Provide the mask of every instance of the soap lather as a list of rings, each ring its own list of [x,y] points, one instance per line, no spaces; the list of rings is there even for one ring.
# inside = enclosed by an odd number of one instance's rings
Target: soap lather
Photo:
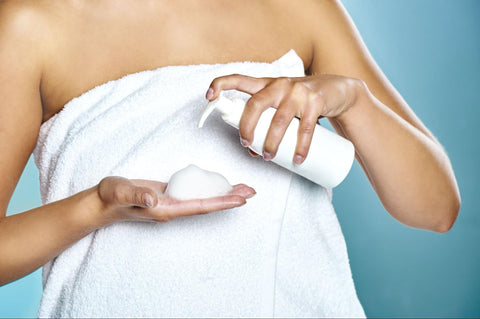
[[[207,198],[227,195],[233,188],[225,177],[218,173],[202,169],[194,164],[191,164],[186,167],[174,173],[171,177],[165,191],[165,195],[181,200],[185,200]]]
[[[319,124],[316,125],[308,154],[303,164],[297,165],[293,162],[293,158],[297,141],[297,136],[300,119],[294,118],[289,125],[274,157],[273,162],[326,188],[333,188],[339,184],[344,180],[351,168],[354,158],[354,146],[350,141],[323,127]],[[198,127],[201,128],[210,114],[216,109],[220,110],[222,119],[228,124],[238,129],[240,121],[246,102],[240,98],[230,99],[224,96],[222,91],[218,98],[208,103],[200,119]],[[254,139],[249,148],[258,154],[262,154],[265,140],[272,119],[276,111],[272,106],[262,113],[254,132]]]

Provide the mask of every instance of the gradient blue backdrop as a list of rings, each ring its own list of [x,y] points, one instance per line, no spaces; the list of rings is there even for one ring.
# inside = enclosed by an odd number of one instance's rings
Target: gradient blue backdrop
[[[396,222],[384,210],[357,163],[344,183],[335,189],[334,202],[347,242],[353,274],[359,297],[368,316],[377,317],[480,317],[480,240],[479,193],[480,119],[480,1],[430,0],[405,1],[367,0],[349,0],[344,2],[377,62],[417,114],[438,138],[450,156],[462,194],[462,206],[458,220],[452,230],[445,235],[411,229]],[[0,289],[0,317],[35,317],[41,294],[41,274],[39,270]],[[8,210],[10,214],[38,206],[40,202],[37,170],[30,160],[16,190]]]

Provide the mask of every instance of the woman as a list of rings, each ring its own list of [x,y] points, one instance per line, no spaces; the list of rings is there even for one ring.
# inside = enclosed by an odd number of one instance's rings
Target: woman
[[[280,74],[281,78],[260,74],[260,78],[225,74],[204,85],[206,97],[212,101],[223,90],[235,89],[252,95],[240,125],[241,144],[246,146],[252,141],[254,128],[259,115],[266,107],[273,106],[279,110],[273,121],[264,149],[264,160],[273,158],[286,126],[294,115],[302,119],[294,162],[300,164],[307,155],[313,126],[319,117],[327,117],[338,132],[354,143],[358,159],[384,206],[393,217],[408,226],[443,232],[451,227],[458,213],[460,198],[455,179],[445,152],[375,65],[344,9],[335,1],[290,3],[286,1],[256,2],[184,1],[135,3],[112,1],[95,2],[53,1],[48,2],[6,1],[0,6],[0,93],[3,98],[1,146],[5,149],[0,170],[7,179],[0,187],[4,211],[27,160],[37,143],[40,129],[71,100],[98,85],[141,71],[171,65],[227,64],[234,61],[272,62],[293,48],[301,59],[306,76]],[[2,284],[23,276],[60,255],[45,279],[47,286],[44,298],[42,315],[82,316],[111,314],[93,306],[96,297],[104,309],[111,299],[92,290],[82,293],[80,288],[92,275],[88,268],[115,276],[118,269],[102,272],[91,262],[72,264],[76,272],[57,280],[59,270],[68,268],[68,254],[79,247],[78,240],[89,237],[87,244],[103,242],[90,237],[106,235],[104,240],[120,234],[136,234],[137,224],[128,222],[121,230],[118,221],[166,221],[176,217],[226,209],[242,205],[253,193],[253,189],[238,185],[230,197],[182,202],[159,196],[166,185],[155,181],[110,177],[99,169],[98,184],[80,189],[81,182],[74,179],[76,185],[61,195],[46,195],[48,204],[24,213],[2,218],[0,234],[1,267],[0,280]],[[314,289],[297,277],[294,284],[281,275],[293,269],[302,277],[307,257],[300,255],[300,267],[281,268],[287,263],[277,261],[278,273],[261,287],[245,286],[246,291],[223,293],[231,296],[232,304],[220,297],[221,283],[213,279],[182,273],[218,298],[197,312],[181,312],[175,305],[195,304],[201,297],[190,291],[173,290],[177,277],[166,276],[165,288],[176,292],[160,307],[144,312],[148,305],[130,310],[136,315],[229,315],[358,316],[360,311],[344,273],[331,285],[346,284],[332,298],[313,304],[328,288]],[[282,194],[290,200],[298,189],[317,194],[326,201],[329,193],[293,179],[293,188]],[[241,219],[228,221],[218,214],[202,222],[213,226],[241,225]],[[287,241],[278,250],[280,260],[306,247],[301,245],[294,250]],[[193,225],[163,223],[161,231],[188,229]],[[250,294],[263,300],[249,308],[243,307]],[[253,185],[259,194],[253,199],[264,202],[273,199],[258,190],[263,186]],[[126,303],[135,293],[118,293],[113,298]],[[159,296],[149,291],[154,284],[143,289],[149,302]],[[335,272],[323,263],[319,266],[326,278]],[[342,253],[333,252],[326,256],[342,259],[337,265],[346,265]],[[124,258],[140,258],[144,252],[130,251]],[[239,259],[240,268],[255,265],[254,261]],[[273,297],[265,287],[274,281]],[[283,286],[295,290],[292,294],[280,292]],[[258,168],[266,172],[272,169],[263,162]],[[96,253],[87,247],[85,260]],[[84,306],[79,299],[94,296]],[[184,267],[189,261],[172,260]],[[342,292],[349,297],[335,305],[335,300],[342,300]],[[137,282],[143,277],[132,269]],[[105,292],[110,296],[116,290],[112,287]],[[109,161],[98,153],[98,160]],[[333,243],[327,235],[323,242]],[[346,312],[341,307],[352,305]],[[285,227],[290,225],[287,214]],[[272,175],[284,173],[273,170]]]

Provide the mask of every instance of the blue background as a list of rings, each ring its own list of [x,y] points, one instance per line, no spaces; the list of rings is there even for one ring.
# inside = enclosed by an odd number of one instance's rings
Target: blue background
[[[398,223],[386,213],[357,163],[345,181],[334,190],[334,202],[347,242],[353,274],[359,297],[368,316],[375,317],[480,317],[480,221],[478,205],[479,188],[480,118],[480,1],[429,0],[407,1],[363,0],[349,0],[344,2],[376,61],[417,114],[442,143],[451,158],[462,195],[462,207],[455,226],[446,235],[408,228]],[[0,289],[0,317],[35,317],[41,295],[41,271],[37,271]],[[24,211],[40,205],[38,174],[33,162],[30,160],[10,203],[8,214]]]

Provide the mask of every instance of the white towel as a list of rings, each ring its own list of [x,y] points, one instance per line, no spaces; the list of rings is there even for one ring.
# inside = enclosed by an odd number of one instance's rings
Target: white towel
[[[167,181],[172,173],[192,163],[206,169],[221,173],[233,184],[243,182],[255,188],[258,194],[243,207],[199,216],[178,219],[165,223],[123,222],[114,224],[89,234],[46,265],[43,273],[44,291],[38,315],[44,317],[363,317],[364,313],[356,295],[349,265],[344,239],[331,203],[331,192],[260,158],[252,158],[240,144],[238,132],[224,123],[219,116],[212,115],[201,130],[196,125],[206,102],[204,95],[212,79],[220,75],[239,73],[254,76],[304,76],[303,62],[293,50],[272,63],[246,62],[209,65],[172,66],[128,75],[120,79],[103,84],[70,101],[63,110],[42,125],[34,154],[39,169],[42,200],[47,203],[67,197],[96,184],[104,177],[111,175]],[[245,98],[244,94],[229,92]]]

